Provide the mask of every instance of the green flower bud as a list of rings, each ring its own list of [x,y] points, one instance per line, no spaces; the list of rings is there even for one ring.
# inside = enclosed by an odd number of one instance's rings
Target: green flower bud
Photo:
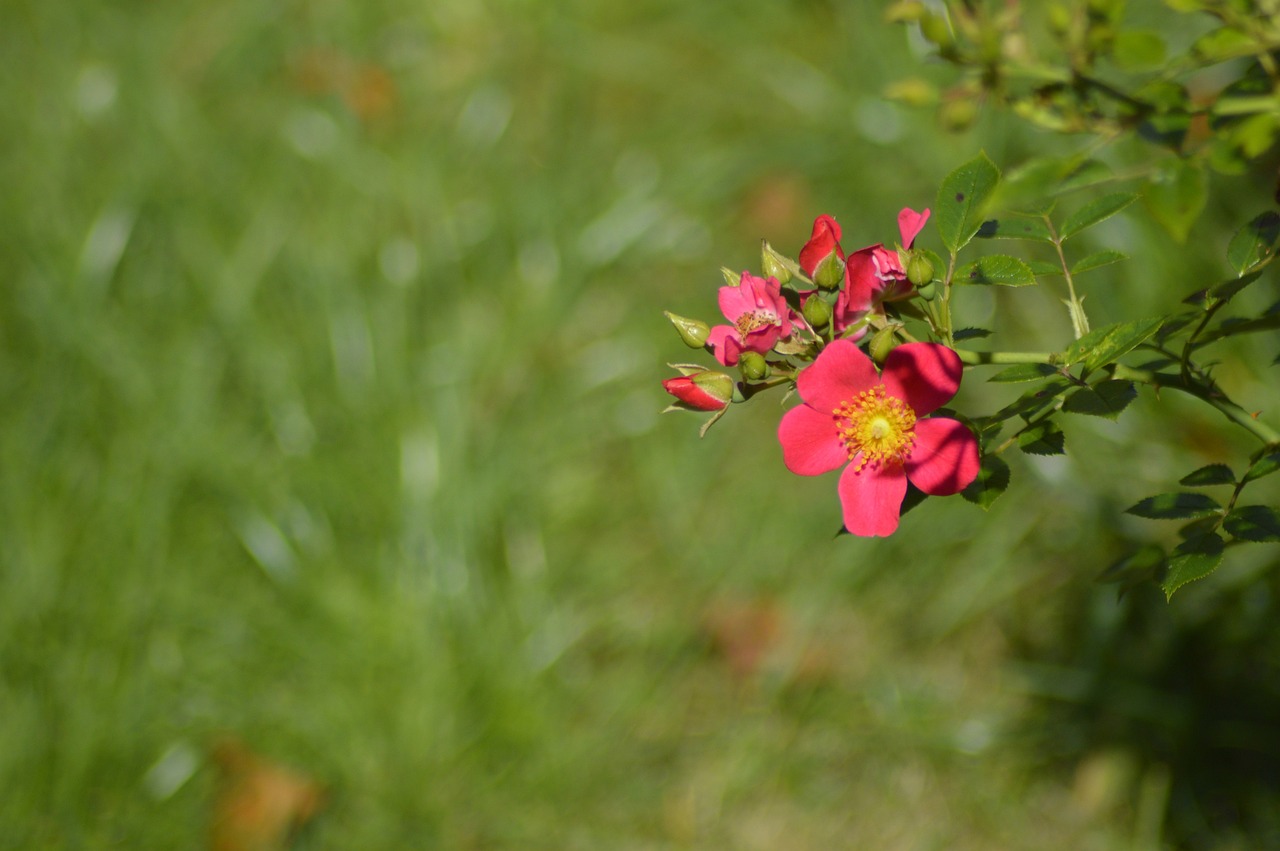
[[[792,278],[791,272],[783,257],[770,246],[768,242],[762,240],[762,273],[766,278],[773,277],[782,285],[786,285]]]
[[[937,290],[935,282],[931,281],[916,288],[916,294],[926,301],[932,301],[937,294]]]
[[[907,23],[919,21],[927,13],[924,4],[918,0],[898,0],[888,6],[884,14],[884,20],[889,23]]]
[[[909,281],[918,288],[932,281],[935,269],[927,256],[922,253],[915,252],[911,256],[907,265],[906,273]]]
[[[820,287],[827,290],[835,290],[842,284],[844,275],[844,262],[832,251],[815,270],[813,278],[815,283]]]
[[[869,345],[869,352],[873,360],[878,364],[883,364],[888,355],[897,345],[894,332],[894,327],[890,326],[881,329],[874,334]]]
[[[942,17],[931,13],[925,13],[920,19],[921,32],[925,39],[944,50],[950,48],[953,44],[953,39],[949,25]]]
[[[769,365],[762,354],[752,351],[741,352],[739,359],[739,366],[744,379],[751,381],[758,381],[767,378],[770,372]]]
[[[943,129],[952,132],[962,132],[968,129],[976,121],[978,114],[978,106],[974,100],[967,97],[944,101],[939,108],[938,117]]]
[[[709,334],[710,328],[705,322],[688,318],[666,311],[665,314],[674,327],[684,343],[691,348],[699,349],[704,347]]]
[[[830,321],[832,314],[832,309],[825,299],[813,294],[806,300],[801,312],[805,319],[813,329],[818,330],[825,328]]]

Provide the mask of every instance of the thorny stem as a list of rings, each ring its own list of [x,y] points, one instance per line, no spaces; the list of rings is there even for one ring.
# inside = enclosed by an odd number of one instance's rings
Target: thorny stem
[[[1184,380],[1183,376],[1135,369],[1115,363],[1113,373],[1114,377],[1148,384],[1157,389],[1169,387],[1200,399],[1215,408],[1230,420],[1253,434],[1269,447],[1280,445],[1280,433],[1229,399],[1219,391],[1205,387],[1195,382]]]
[[[1062,248],[1062,240],[1058,235],[1049,216],[1045,214],[1043,219],[1050,233],[1052,242],[1057,253],[1069,293],[1069,299],[1066,303],[1073,326],[1074,338],[1079,339],[1089,332],[1089,324],[1080,298],[1078,298],[1074,286],[1073,279]]]

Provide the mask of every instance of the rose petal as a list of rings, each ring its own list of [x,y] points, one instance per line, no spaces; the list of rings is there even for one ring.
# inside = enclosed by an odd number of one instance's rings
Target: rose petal
[[[735,322],[742,314],[755,309],[754,300],[748,287],[744,287],[741,283],[737,286],[723,286],[718,289],[718,304],[723,315],[731,322]]]
[[[841,231],[837,222],[829,215],[820,215],[814,222],[810,240],[802,247],[798,259],[799,266],[811,277],[821,262],[834,251],[837,255],[843,257],[838,241],[841,237]]]
[[[917,421],[915,428],[915,441],[909,457],[905,461],[905,471],[912,484],[927,494],[939,496],[953,495],[964,489],[977,477],[980,465],[978,441],[969,428],[955,420],[940,417]]]
[[[812,364],[801,371],[797,378],[797,388],[802,399],[820,413],[829,414],[860,391],[868,389],[879,383],[874,364],[854,343],[846,339],[838,339],[827,345]]]
[[[742,345],[738,330],[734,326],[726,325],[720,325],[712,327],[707,338],[706,345],[711,348],[713,356],[724,366],[733,366],[737,364]]]
[[[963,367],[958,355],[951,348],[935,343],[907,343],[892,350],[885,362],[882,377],[888,392],[906,402],[920,418],[925,416],[950,400],[959,388]]]
[[[898,215],[898,223],[902,240],[902,246],[910,249],[915,238],[924,227],[930,216],[930,211],[928,207],[919,214],[909,208],[903,208]]]
[[[845,528],[852,534],[859,536],[889,536],[898,526],[902,501],[907,489],[907,478],[900,464],[866,466],[860,471],[856,471],[856,464],[850,464],[841,475],[838,487]]]
[[[784,464],[794,473],[808,476],[819,475],[838,468],[849,461],[846,447],[839,438],[833,417],[818,412],[803,404],[789,411],[782,418],[778,431],[778,438],[784,452]]]

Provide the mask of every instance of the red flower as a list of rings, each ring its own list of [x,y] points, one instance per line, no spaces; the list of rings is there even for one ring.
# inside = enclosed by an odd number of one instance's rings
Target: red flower
[[[708,370],[702,370],[664,380],[662,384],[664,389],[687,407],[702,411],[717,411],[727,406],[731,401],[735,383],[731,377],[725,374]]]
[[[910,297],[914,291],[897,251],[887,248],[881,243],[851,253],[846,259],[845,288],[842,294],[854,309],[868,310],[887,301],[895,301]],[[904,208],[899,212],[898,221],[903,249],[910,249],[916,237],[931,215],[929,209],[917,213],[909,208]]]
[[[814,277],[818,268],[833,254],[840,260],[845,259],[839,243],[841,230],[837,222],[830,215],[820,215],[814,222],[810,239],[800,251],[798,262],[800,266],[810,278]]]
[[[953,350],[935,343],[908,343],[895,348],[886,359],[882,375],[878,375],[871,359],[849,340],[838,339],[826,346],[813,364],[800,372],[796,386],[804,403],[785,414],[777,432],[788,469],[800,475],[818,475],[846,465],[838,485],[845,529],[858,536],[887,536],[896,530],[908,480],[927,495],[952,495],[967,487],[977,475],[980,466],[978,442],[970,430],[957,420],[939,417],[921,419],[954,397],[961,379],[962,364]]]
[[[725,317],[733,324],[712,327],[706,342],[716,359],[725,366],[736,365],[742,351],[753,351],[764,354],[770,351],[779,339],[791,335],[790,311],[782,295],[779,282],[774,278],[762,279],[743,271],[738,286],[727,286],[719,288],[719,305]]]

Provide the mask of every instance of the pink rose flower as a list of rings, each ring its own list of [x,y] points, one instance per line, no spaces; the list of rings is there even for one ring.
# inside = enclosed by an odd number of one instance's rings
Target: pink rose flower
[[[803,403],[785,414],[777,432],[787,467],[796,474],[810,476],[830,472],[846,464],[838,485],[845,529],[858,536],[887,536],[896,530],[908,480],[927,495],[953,495],[968,486],[980,471],[979,447],[975,436],[964,424],[946,417],[923,418],[954,397],[961,381],[962,363],[953,350],[935,343],[908,343],[893,349],[879,376],[871,359],[849,340],[838,339],[827,345],[812,365],[799,372],[796,385]]]
[[[791,334],[791,312],[782,295],[779,282],[774,278],[762,279],[743,271],[738,286],[724,286],[719,289],[719,305],[725,317],[733,324],[712,327],[706,342],[716,359],[725,366],[736,366],[742,351],[754,351],[763,355],[770,351],[778,340]]]
[[[888,249],[881,243],[853,252],[846,258],[845,287],[850,304],[868,310],[887,301],[895,301],[910,297],[914,291],[896,250]],[[928,221],[930,210],[917,213],[908,207],[899,212],[898,221],[903,249],[910,249],[916,237]]]

